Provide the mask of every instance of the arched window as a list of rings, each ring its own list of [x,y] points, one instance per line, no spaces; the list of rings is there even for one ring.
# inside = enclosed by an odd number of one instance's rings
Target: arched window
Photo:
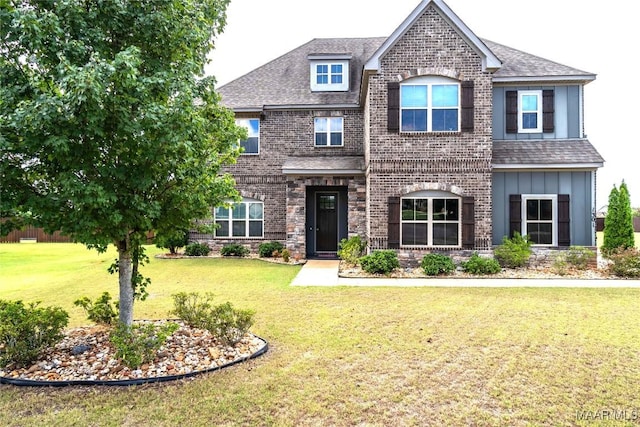
[[[437,76],[424,76],[406,80],[400,84],[400,131],[405,132],[457,132],[460,128],[460,82],[449,78]]]

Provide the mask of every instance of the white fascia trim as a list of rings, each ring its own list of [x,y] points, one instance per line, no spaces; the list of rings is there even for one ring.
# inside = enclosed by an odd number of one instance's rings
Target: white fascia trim
[[[322,61],[329,60],[351,60],[354,56],[350,54],[333,54],[329,53],[325,54],[319,53],[317,54],[310,54],[306,57],[310,60],[318,60]]]
[[[501,164],[492,164],[492,170],[530,170],[534,169],[539,170],[567,170],[565,169],[577,170],[592,171],[598,168],[603,167],[604,163],[586,163],[582,164],[511,164],[507,165]]]
[[[513,83],[515,84],[520,83],[543,82],[571,82],[582,83],[586,84],[596,79],[596,75],[573,75],[571,76],[548,76],[526,77],[495,77],[491,80],[495,83]]]
[[[398,39],[404,35],[422,13],[431,3],[442,12],[444,18],[451,23],[455,30],[464,38],[470,42],[471,46],[482,56],[483,71],[491,70],[494,71],[501,68],[502,63],[493,53],[442,0],[423,0],[382,45],[366,63],[364,67],[365,70],[378,70],[380,65],[380,58],[395,44]]]

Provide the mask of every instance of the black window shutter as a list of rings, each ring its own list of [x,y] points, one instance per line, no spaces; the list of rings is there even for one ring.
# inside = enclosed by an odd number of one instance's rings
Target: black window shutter
[[[388,197],[388,249],[399,249],[400,245],[400,197]]]
[[[475,246],[475,216],[474,199],[472,196],[462,197],[462,245],[464,249],[473,249]]]
[[[554,90],[543,90],[543,133],[550,133],[554,132],[554,104],[555,106],[554,97]]]
[[[461,85],[461,132],[474,132],[474,81],[463,81]]]
[[[506,113],[506,133],[517,133],[518,129],[518,96],[517,91],[506,91],[506,103],[505,107]]]
[[[513,237],[516,232],[522,235],[522,199],[520,194],[509,195],[509,237]]]
[[[558,246],[570,246],[571,242],[570,235],[570,204],[569,195],[565,194],[559,194],[558,197]]]
[[[397,82],[390,82],[387,84],[388,92],[388,131],[393,132],[398,132],[399,130],[400,99],[400,84]]]

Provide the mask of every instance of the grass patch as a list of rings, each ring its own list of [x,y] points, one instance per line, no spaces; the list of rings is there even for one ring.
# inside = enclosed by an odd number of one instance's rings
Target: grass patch
[[[631,411],[640,407],[637,388],[640,383],[640,312],[638,308],[640,289],[442,288],[296,288],[288,286],[300,267],[272,264],[252,259],[153,259],[142,273],[152,278],[149,300],[136,303],[135,318],[164,318],[172,307],[171,294],[178,292],[213,292],[220,302],[231,301],[236,307],[256,310],[253,332],[269,340],[270,350],[264,357],[196,379],[143,387],[34,389],[0,386],[0,424],[5,425],[271,425],[562,425],[590,425],[576,419],[577,411],[611,409]],[[86,324],[84,311],[72,305],[77,296],[88,295],[93,299],[106,290],[117,296],[116,279],[105,271],[116,253],[101,255],[72,244],[0,245],[0,299],[38,300],[62,306],[70,312],[72,324]]]

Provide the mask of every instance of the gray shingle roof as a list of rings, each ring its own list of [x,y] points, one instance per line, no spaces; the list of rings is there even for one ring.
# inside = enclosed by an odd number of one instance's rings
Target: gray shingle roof
[[[521,78],[529,80],[538,78],[543,79],[552,78],[560,80],[565,79],[592,80],[596,77],[594,74],[567,66],[533,55],[487,40],[482,40],[502,62],[502,66],[493,76],[494,80]]]
[[[378,38],[343,38],[315,39],[244,75],[218,88],[225,105],[233,109],[261,110],[265,106],[358,105],[361,86],[363,65],[370,58],[386,39]],[[552,79],[560,81],[570,79],[587,81],[595,79],[594,74],[573,68],[486,40],[482,40],[504,64],[494,75],[495,80],[515,81],[546,80]],[[310,69],[308,55],[324,53],[352,55],[350,66],[350,90],[346,92],[311,92],[310,87]]]
[[[505,141],[493,141],[493,165],[497,168],[512,168],[522,166],[541,166],[550,167],[554,165],[565,167],[602,167],[604,160],[592,144],[587,139],[572,139],[568,140],[539,140]]]
[[[386,38],[333,38],[329,39],[314,39],[274,60],[223,86],[218,89],[226,106],[234,109],[245,108],[249,109],[254,108],[260,109],[265,105],[277,106],[290,105],[357,105],[361,86],[362,71],[364,63],[383,42]],[[312,54],[323,54],[351,54],[349,92],[310,92],[310,68],[308,56]]]

